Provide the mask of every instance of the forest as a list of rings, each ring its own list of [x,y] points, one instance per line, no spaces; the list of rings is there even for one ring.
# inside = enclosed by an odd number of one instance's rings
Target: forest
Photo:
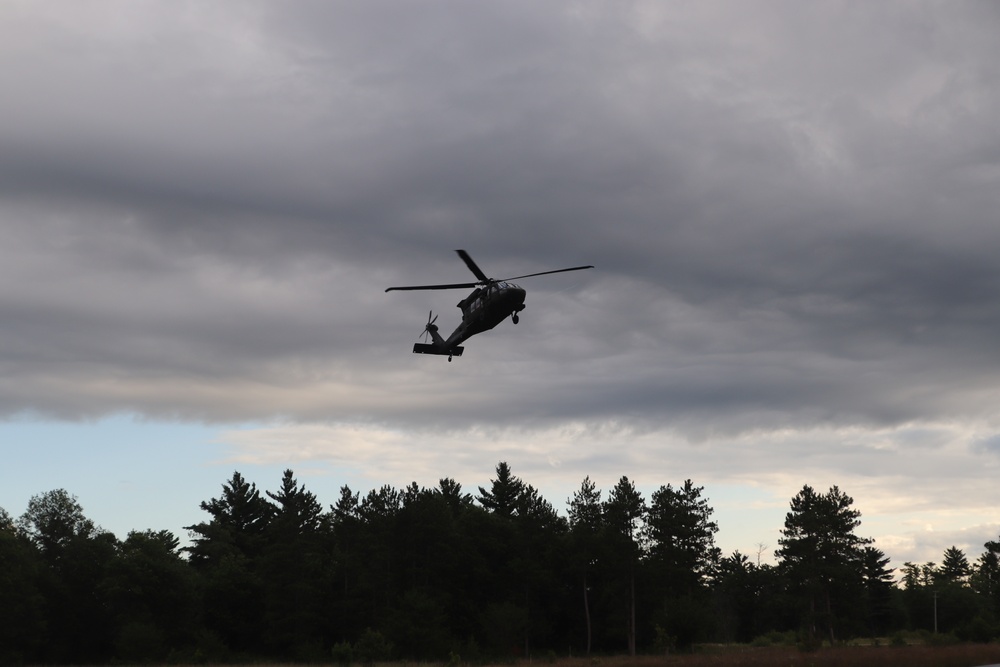
[[[468,663],[534,657],[684,652],[701,643],[794,641],[803,646],[920,632],[962,641],[987,641],[1000,635],[1000,541],[990,541],[974,563],[957,547],[947,549],[938,563],[907,563],[896,573],[885,554],[857,532],[862,520],[852,498],[835,486],[823,493],[805,485],[791,500],[772,565],[740,552],[722,554],[714,541],[719,529],[704,489],[690,481],[662,486],[646,499],[626,476],[605,493],[587,477],[567,503],[566,517],[501,461],[489,482],[470,493],[448,477],[433,488],[384,486],[362,495],[344,485],[335,503],[326,507],[287,470],[274,491],[260,491],[237,471],[223,484],[220,496],[200,503],[202,521],[188,526],[186,546],[170,531],[131,531],[123,540],[95,525],[72,494],[61,488],[34,496],[19,518],[0,508],[0,663],[214,662],[250,661],[370,663],[381,660],[431,660]]]

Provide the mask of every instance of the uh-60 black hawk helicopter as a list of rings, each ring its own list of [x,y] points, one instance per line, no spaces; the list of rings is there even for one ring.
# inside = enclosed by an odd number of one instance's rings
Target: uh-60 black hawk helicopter
[[[478,282],[434,285],[389,287],[386,292],[397,290],[434,290],[474,288],[473,292],[456,305],[462,310],[462,322],[447,339],[442,338],[435,323],[437,317],[430,312],[422,335],[431,337],[432,343],[414,343],[413,353],[448,356],[449,363],[453,356],[461,356],[464,350],[460,344],[472,336],[493,328],[509,316],[516,325],[519,320],[518,313],[524,309],[525,290],[509,281],[542,275],[595,268],[591,265],[574,267],[528,274],[504,279],[491,279],[480,269],[465,250],[458,249],[457,253],[477,278]]]

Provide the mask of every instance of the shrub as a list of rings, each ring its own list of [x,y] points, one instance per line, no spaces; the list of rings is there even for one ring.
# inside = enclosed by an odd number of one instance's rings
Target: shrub
[[[960,628],[957,632],[959,638],[965,641],[981,643],[988,643],[999,634],[996,622],[987,618],[980,614]]]
[[[812,653],[818,651],[822,646],[822,640],[816,637],[807,635],[802,638],[798,645],[798,649],[802,652]]]
[[[951,646],[959,643],[958,638],[952,633],[941,633],[939,634],[930,634],[927,640],[927,645],[938,647]]]
[[[367,628],[354,646],[354,652],[357,658],[365,665],[372,665],[378,661],[386,661],[390,658],[392,651],[392,644],[381,634],[383,633]]]
[[[352,662],[353,656],[353,650],[351,644],[345,641],[333,645],[331,649],[331,656],[334,662],[338,663],[340,665],[348,665]]]

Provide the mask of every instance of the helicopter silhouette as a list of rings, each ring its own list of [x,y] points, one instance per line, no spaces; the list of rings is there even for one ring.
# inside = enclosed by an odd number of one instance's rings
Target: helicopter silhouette
[[[448,362],[452,361],[453,356],[462,356],[464,349],[460,344],[472,336],[492,329],[509,316],[515,325],[519,320],[518,313],[524,309],[526,290],[509,281],[536,276],[595,268],[591,265],[580,266],[534,273],[502,279],[491,279],[482,271],[465,250],[458,249],[457,253],[478,280],[474,282],[434,285],[388,287],[385,291],[438,290],[474,288],[472,292],[456,305],[462,310],[462,322],[446,340],[439,334],[436,322],[437,316],[430,312],[422,334],[425,343],[414,343],[413,353],[448,356]],[[433,342],[426,343],[428,335]]]

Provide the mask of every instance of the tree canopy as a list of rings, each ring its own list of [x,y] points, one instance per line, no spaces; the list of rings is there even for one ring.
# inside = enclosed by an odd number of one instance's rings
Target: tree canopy
[[[1000,541],[991,541],[973,563],[958,546],[945,550],[940,563],[905,564],[897,586],[886,555],[857,533],[862,518],[850,497],[835,486],[823,494],[806,485],[791,501],[773,566],[737,552],[724,557],[714,543],[720,527],[704,488],[690,480],[659,486],[647,499],[625,475],[605,493],[587,476],[566,504],[566,517],[502,461],[475,497],[449,477],[432,487],[383,485],[363,493],[343,485],[333,503],[326,506],[287,469],[273,490],[262,491],[236,471],[222,485],[218,496],[199,503],[203,520],[190,524],[187,542],[165,530],[136,530],[121,539],[97,526],[74,496],[61,488],[34,496],[17,520],[0,508],[0,663],[375,660],[507,659],[569,650],[574,653],[684,650],[699,641],[748,641],[768,633],[789,632],[816,638],[818,628],[831,639],[933,628],[932,603],[937,601],[939,629],[976,641],[1000,635]]]

